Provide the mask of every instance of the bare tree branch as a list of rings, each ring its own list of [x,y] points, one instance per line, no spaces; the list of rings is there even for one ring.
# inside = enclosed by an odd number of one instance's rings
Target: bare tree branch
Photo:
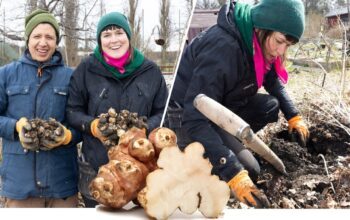
[[[4,30],[0,28],[0,33],[6,37],[6,38],[16,41],[24,41],[24,38],[14,34],[8,34],[8,31],[4,32]]]
[[[98,1],[99,0],[95,0],[95,1],[92,6],[89,10],[87,14],[85,16],[83,20],[83,29],[87,18],[90,14],[93,9]]]
[[[27,6],[27,14],[29,14],[37,8],[37,6],[38,0],[27,0],[26,4]]]
[[[346,71],[347,53],[346,53],[348,45],[347,44],[347,30],[344,24],[340,18],[339,19],[339,23],[341,27],[343,35],[343,39],[342,54],[342,69],[340,83],[340,95],[341,97],[344,95],[345,91],[346,72]]]
[[[61,0],[52,0],[52,1],[48,3],[48,8],[50,8],[50,5],[53,3],[55,3],[54,6],[51,7],[50,12],[52,13],[56,8],[56,7],[60,1]]]

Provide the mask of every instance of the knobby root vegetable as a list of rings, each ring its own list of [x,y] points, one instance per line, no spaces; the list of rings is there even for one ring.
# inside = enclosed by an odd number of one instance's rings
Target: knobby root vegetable
[[[160,152],[163,148],[168,147],[177,146],[177,138],[175,133],[170,129],[165,127],[160,127],[162,128],[157,128],[152,131],[149,135],[149,139],[155,148],[156,154],[157,155],[159,155]]]
[[[204,150],[203,146],[199,142],[194,142],[185,148],[185,152],[181,152],[178,147],[168,147],[163,149],[160,154],[157,163],[159,168],[148,175],[146,181],[146,186],[138,195],[138,200],[149,216],[158,219],[167,219],[178,207],[183,213],[191,214],[198,209],[205,217],[214,218],[219,216],[229,199],[230,195],[230,191],[226,182],[222,181],[216,176],[211,174],[212,166],[208,160],[203,158]]]
[[[103,136],[107,137],[103,143],[108,149],[111,147],[116,146],[118,142],[120,137],[128,130],[133,127],[136,127],[142,129],[148,129],[147,121],[147,117],[143,116],[138,117],[138,113],[132,112],[127,111],[129,110],[122,110],[118,113],[114,108],[110,108],[107,113],[103,113],[99,115],[99,122],[97,126]]]
[[[114,154],[115,158],[109,161],[109,163],[100,167],[97,177],[91,182],[90,186],[90,190],[91,194],[95,199],[96,201],[109,207],[118,208],[122,207],[137,196],[137,192],[140,191],[145,184],[145,177],[149,172],[148,168],[144,164],[125,154],[121,152],[117,153],[119,154]]]
[[[129,202],[137,198],[137,194],[145,185],[146,177],[149,173],[157,168],[157,157],[155,149],[151,141],[146,138],[145,130],[133,127],[129,129],[120,137],[118,145],[109,149],[108,154],[109,161],[107,164],[100,167],[97,177],[90,183],[90,192],[97,202],[109,207],[116,208],[121,208]],[[166,146],[159,146],[162,149]],[[171,135],[176,135],[173,131]]]

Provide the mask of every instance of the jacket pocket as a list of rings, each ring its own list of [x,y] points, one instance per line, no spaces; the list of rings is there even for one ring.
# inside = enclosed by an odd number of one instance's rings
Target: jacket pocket
[[[52,117],[58,120],[63,120],[64,118],[65,110],[68,94],[68,87],[53,87],[53,98],[54,99],[50,100],[51,112],[51,116],[49,117]]]
[[[14,118],[18,118],[22,117],[26,115],[25,113],[31,112],[31,109],[34,107],[33,102],[31,98],[30,97],[30,86],[22,85],[14,85],[6,88],[6,94],[8,98],[8,103],[7,110]]]
[[[137,112],[141,115],[149,116],[151,112],[152,99],[151,96],[151,90],[150,86],[144,83],[137,82],[136,84],[137,90],[137,95],[135,96],[135,100],[133,100],[131,108],[135,110],[132,112]]]
[[[100,106],[101,106],[102,101],[108,101],[109,89],[104,87],[103,88],[103,89],[97,93],[98,95],[91,99],[90,103],[88,104],[92,107],[89,107],[91,113],[90,115],[94,116],[98,116],[101,112]],[[101,111],[104,113],[105,110],[103,110]],[[108,106],[107,109],[110,107],[112,106]]]
[[[29,86],[26,86],[16,85],[14,86],[9,86],[6,91],[7,95],[10,96],[20,95],[20,94],[24,95],[29,93]]]

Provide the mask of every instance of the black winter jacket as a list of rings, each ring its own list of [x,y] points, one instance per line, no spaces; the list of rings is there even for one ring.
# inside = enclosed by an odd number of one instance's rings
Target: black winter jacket
[[[226,5],[221,8],[218,17],[217,24],[199,34],[188,46],[185,50],[180,63],[171,99],[179,103],[184,107],[183,120],[183,127],[192,140],[201,142],[205,148],[206,154],[213,165],[213,172],[217,174],[226,181],[231,179],[239,170],[244,169],[235,156],[224,144],[220,137],[212,127],[211,122],[197,110],[193,107],[193,99],[200,93],[205,94],[222,104],[234,112],[239,108],[247,104],[248,98],[256,94],[258,89],[255,74],[253,58],[249,55],[233,18],[234,4],[231,4],[227,15],[226,12]],[[266,76],[264,80],[264,87],[270,94],[278,99],[281,109],[287,119],[289,119],[298,114],[298,112],[291,101],[273,68]],[[226,164],[221,162],[226,160]]]
[[[94,55],[91,55],[81,62],[81,63],[73,73],[69,87],[69,94],[68,103],[66,108],[68,121],[73,127],[83,132],[83,142],[82,151],[86,161],[97,171],[100,166],[108,162],[107,151],[100,141],[92,136],[90,128],[90,122],[102,113],[106,113],[111,106],[118,111],[126,109],[132,112],[136,112],[141,116],[147,116],[148,120],[149,131],[159,126],[168,94],[165,81],[158,66],[145,58],[143,64],[130,76],[124,79],[120,80],[115,77],[96,59]]]

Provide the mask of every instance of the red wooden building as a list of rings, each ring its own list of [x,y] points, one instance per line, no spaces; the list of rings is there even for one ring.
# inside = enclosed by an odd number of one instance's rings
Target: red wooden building
[[[327,21],[328,24],[330,28],[337,26],[339,24],[339,20],[341,20],[344,24],[345,26],[349,26],[349,15],[348,8],[345,6],[340,8],[334,9],[327,13],[325,17],[326,17]]]

